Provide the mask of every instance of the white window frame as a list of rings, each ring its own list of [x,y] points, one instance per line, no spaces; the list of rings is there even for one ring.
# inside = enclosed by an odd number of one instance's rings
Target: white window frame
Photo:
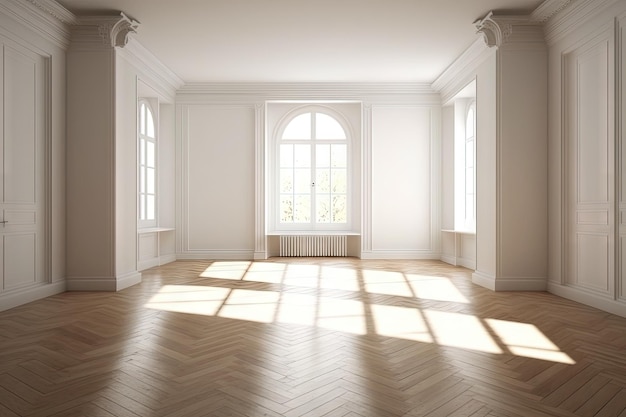
[[[270,178],[269,186],[270,196],[268,207],[270,213],[268,217],[270,221],[270,230],[274,232],[347,232],[352,231],[353,213],[353,160],[353,135],[348,121],[340,112],[329,106],[308,104],[294,109],[286,114],[278,123],[271,140],[269,156],[270,166],[269,170]],[[291,121],[297,117],[307,113],[321,113],[331,117],[339,123],[345,132],[346,140],[340,142],[346,144],[347,165],[346,170],[347,177],[346,208],[347,223],[316,223],[315,218],[315,207],[312,199],[311,210],[311,223],[280,223],[280,165],[279,160],[281,143],[310,143],[312,147],[312,164],[315,160],[314,153],[315,144],[324,144],[341,143],[335,140],[320,139],[316,140],[299,140],[283,141],[282,137],[285,130]],[[314,196],[316,191],[312,190],[310,195]]]
[[[465,112],[464,163],[464,175],[465,179],[464,184],[464,229],[471,231],[475,231],[476,227],[476,119],[476,101],[474,100],[469,103]],[[470,141],[472,146],[472,154],[471,167],[468,163],[467,148]],[[473,127],[472,132],[468,134],[468,124],[470,113],[472,111],[472,121]],[[471,177],[472,190],[470,193],[467,186],[469,174]],[[471,204],[471,216],[468,216],[468,205]],[[472,202],[468,202],[471,195]],[[471,170],[470,174],[467,172]]]
[[[159,125],[157,108],[159,103],[150,103],[156,99],[142,98],[138,100],[137,113],[137,209],[138,229],[158,227],[158,175],[159,171],[158,130]],[[147,172],[148,168],[146,163],[142,163],[142,142],[154,144],[154,193],[147,193],[147,183],[145,188],[146,192],[142,191],[142,178],[147,182]],[[144,104],[147,110],[151,112],[154,125],[154,138],[150,137],[142,132],[144,127],[147,129],[148,117],[145,118],[146,127],[141,125],[141,109]],[[142,211],[142,197],[146,197],[150,195],[154,197],[154,218],[150,219],[144,219]],[[142,171],[146,174],[142,177]],[[146,145],[143,149],[147,149]]]

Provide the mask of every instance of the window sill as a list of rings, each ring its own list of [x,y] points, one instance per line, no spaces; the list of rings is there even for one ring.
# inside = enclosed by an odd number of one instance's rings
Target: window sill
[[[152,233],[163,232],[172,231],[176,230],[174,228],[158,227],[152,227],[148,228],[144,228],[138,229],[138,234]]]
[[[306,235],[312,236],[319,235],[335,235],[354,236],[358,236],[362,233],[353,231],[345,231],[329,230],[325,231],[317,230],[302,230],[298,231],[292,230],[286,231],[276,231],[266,232],[266,235],[269,236]]]
[[[469,235],[476,235],[476,231],[460,230],[446,229],[442,229],[441,232],[446,233],[451,233]]]

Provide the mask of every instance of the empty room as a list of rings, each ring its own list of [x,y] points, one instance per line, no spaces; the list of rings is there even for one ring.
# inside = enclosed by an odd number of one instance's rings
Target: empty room
[[[386,0],[0,0],[0,416],[251,416],[626,416],[626,0]]]

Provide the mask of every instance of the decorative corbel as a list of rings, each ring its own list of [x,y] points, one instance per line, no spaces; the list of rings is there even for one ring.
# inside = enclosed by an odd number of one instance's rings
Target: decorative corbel
[[[500,47],[512,33],[512,25],[509,23],[498,23],[493,17],[493,12],[489,12],[487,16],[474,22],[477,29],[477,33],[481,33],[487,46],[490,47]]]
[[[112,47],[124,47],[128,43],[130,34],[135,34],[137,29],[139,25],[139,22],[126,16],[123,12],[120,12],[120,19],[111,27],[109,35],[110,37]]]

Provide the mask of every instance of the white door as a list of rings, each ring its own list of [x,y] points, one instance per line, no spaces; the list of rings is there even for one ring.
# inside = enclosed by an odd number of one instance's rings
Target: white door
[[[45,113],[46,105],[46,59],[25,47],[0,38],[2,45],[2,65],[0,65],[0,78],[2,82],[0,130],[1,134],[0,159],[0,281],[2,285],[0,291],[5,292],[17,291],[43,283],[46,275],[44,269],[44,202],[45,196],[44,149],[47,118]]]

